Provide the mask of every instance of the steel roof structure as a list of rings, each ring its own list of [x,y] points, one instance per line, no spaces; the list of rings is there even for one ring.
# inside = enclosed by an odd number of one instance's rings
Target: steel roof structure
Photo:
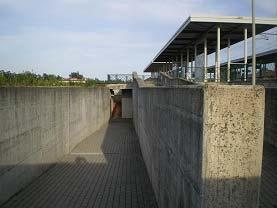
[[[176,57],[182,53],[186,54],[188,49],[189,55],[189,59],[193,61],[195,53],[194,51],[196,47],[196,55],[202,54],[204,51],[203,42],[205,38],[207,41],[207,54],[210,54],[216,51],[217,47],[217,28],[220,27],[220,48],[222,49],[228,47],[228,39],[230,39],[232,45],[239,42],[244,40],[244,30],[247,29],[247,36],[248,38],[252,37],[252,21],[251,17],[227,16],[208,17],[206,16],[190,16],[181,26],[173,36],[159,52],[154,58],[152,62],[146,67],[145,72],[152,72],[153,70],[157,70],[157,66],[156,62],[160,62],[162,63],[175,61]],[[261,33],[277,26],[277,18],[256,18],[256,35]]]

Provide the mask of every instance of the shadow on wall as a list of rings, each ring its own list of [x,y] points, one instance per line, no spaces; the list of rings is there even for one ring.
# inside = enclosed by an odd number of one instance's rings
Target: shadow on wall
[[[115,100],[113,103],[112,114],[112,118],[118,118],[122,117],[122,102],[119,100]]]
[[[261,186],[260,203],[260,207],[268,207],[277,208],[277,148],[270,144],[265,141],[264,143],[263,154],[262,174],[261,175]]]
[[[139,142],[130,119],[113,119],[109,124],[85,139],[75,147],[71,154],[67,155],[55,165],[27,186],[20,191],[4,204],[2,208],[15,207],[106,207],[157,207],[153,191],[140,150]],[[173,161],[159,168],[159,173],[160,177],[166,180],[159,180],[157,185],[160,191],[158,197],[160,208],[177,207],[175,208],[226,207],[242,207],[241,204],[246,204],[253,201],[257,193],[253,191],[251,194],[247,193],[235,192],[243,187],[249,187],[249,191],[252,191],[261,178],[244,178],[206,179],[205,182],[209,190],[215,191],[205,193],[207,203],[201,206],[201,201],[198,197],[199,190],[193,184],[187,176],[187,173],[175,167]],[[41,164],[25,165],[21,167],[23,172],[27,169],[35,171]],[[165,161],[170,161],[170,153],[169,149]],[[272,201],[268,203],[274,208],[277,204],[276,202]],[[222,187],[226,187],[226,192],[219,191]],[[1,191],[10,187],[2,187]],[[174,169],[174,171],[169,171],[169,169]]]
[[[0,87],[0,186],[0,203],[6,200],[48,169],[47,168],[61,159],[64,155],[69,153],[77,144],[97,130],[103,125],[107,123],[110,117],[110,94],[108,89],[104,88],[97,88],[41,87]]]
[[[247,87],[210,85],[200,86],[185,86],[181,88],[153,88],[145,88],[140,79],[134,84],[134,122],[138,135],[143,156],[158,203],[160,208],[171,207],[191,207],[195,208],[211,207],[215,208],[228,207],[258,207],[258,200],[262,154],[263,130],[264,90],[260,87],[255,88]]]
[[[277,148],[277,107],[276,109],[277,103],[277,87],[266,87],[265,90],[266,93],[265,94],[266,99],[265,100],[265,130],[264,135],[265,141],[271,144]]]
[[[74,148],[72,152],[64,157],[59,162],[12,197],[2,206],[4,207],[73,207],[150,207],[157,207],[154,195],[141,154],[137,137],[132,124],[131,120],[116,119],[111,121],[109,124],[85,139]],[[35,171],[40,164],[34,164],[30,165],[26,164],[21,167],[22,169]],[[0,187],[4,191],[10,187]]]
[[[186,180],[176,181],[176,183],[170,183],[166,180],[160,183],[159,207],[164,208],[168,207],[185,208],[213,208],[234,207],[238,208],[245,207],[245,203],[249,205],[247,207],[257,208],[256,204],[253,204],[253,200],[255,201],[257,194],[258,193],[249,189],[252,195],[252,198],[249,198],[249,193],[236,193],[236,189],[247,186],[251,186],[254,188],[260,178],[237,178],[229,179],[225,179],[206,179],[206,183],[207,183],[209,187],[213,188],[214,192],[205,193],[203,199],[203,203],[201,206],[201,202],[202,202],[195,192],[199,190],[192,190],[196,187],[192,187],[190,183]],[[219,191],[219,188],[223,186],[226,187],[226,191],[228,189],[234,193],[229,195],[229,191],[223,192]]]

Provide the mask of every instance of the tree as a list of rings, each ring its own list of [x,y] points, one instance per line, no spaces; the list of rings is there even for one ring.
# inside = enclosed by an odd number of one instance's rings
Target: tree
[[[84,78],[83,75],[79,74],[78,70],[77,72],[71,72],[69,75],[70,78],[83,79]]]
[[[41,75],[33,73],[29,71],[27,71],[20,73],[16,73],[9,71],[5,71],[0,69],[0,86],[75,86],[90,87],[94,87],[98,85],[99,84],[103,84],[107,83],[96,78],[94,79],[87,79],[85,82],[83,78],[83,75],[79,74],[79,72],[72,72],[70,75],[71,78],[83,79],[82,81],[76,81],[78,82],[73,81],[65,82],[63,81],[63,77],[57,75],[44,73]]]

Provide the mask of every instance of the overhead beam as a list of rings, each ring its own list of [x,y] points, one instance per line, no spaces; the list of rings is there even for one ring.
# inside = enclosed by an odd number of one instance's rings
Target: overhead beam
[[[196,36],[196,40],[191,43],[191,45],[197,45],[202,42],[203,42],[204,38],[206,38],[207,34],[217,25],[213,24],[215,25],[210,26],[205,32],[204,34],[201,33],[197,38]]]

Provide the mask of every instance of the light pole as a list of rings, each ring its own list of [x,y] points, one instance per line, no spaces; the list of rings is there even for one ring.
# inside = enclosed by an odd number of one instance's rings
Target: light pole
[[[256,33],[255,29],[256,31],[255,24],[255,0],[252,0],[252,85],[255,85],[256,83]]]

